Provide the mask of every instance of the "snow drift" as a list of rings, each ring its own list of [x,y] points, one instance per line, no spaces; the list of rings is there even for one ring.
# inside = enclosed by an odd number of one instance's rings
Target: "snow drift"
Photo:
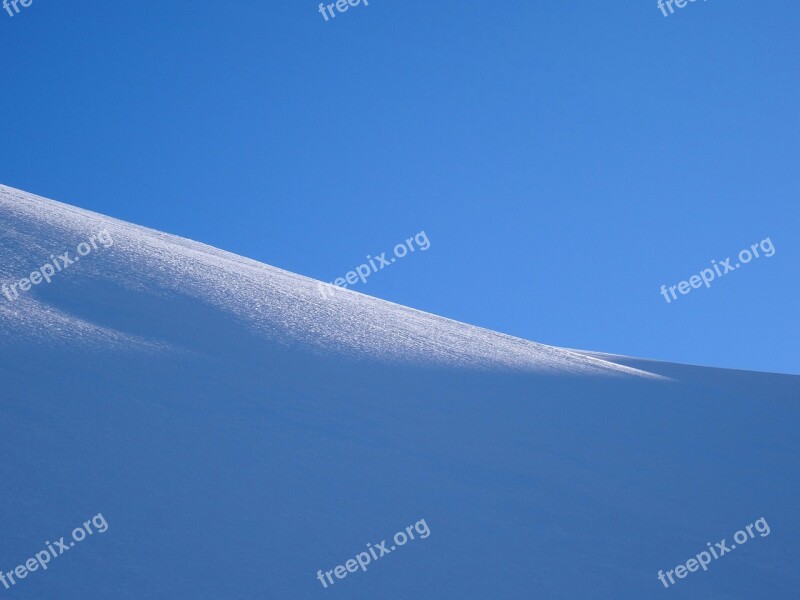
[[[800,439],[796,432],[800,377],[693,367],[562,349],[525,341],[344,290],[324,300],[314,280],[193,242],[0,186],[0,285],[16,286],[14,294],[0,296],[0,448],[5,461],[0,507],[0,570],[7,572],[92,515],[103,512],[109,529],[1,593],[20,598],[588,598],[647,598],[669,592],[673,597],[792,598],[798,585]],[[773,530],[665,590],[656,576],[762,516]],[[324,589],[315,576],[423,518],[431,535]],[[86,255],[24,292],[18,281],[93,239],[105,231],[114,244],[95,244]]]

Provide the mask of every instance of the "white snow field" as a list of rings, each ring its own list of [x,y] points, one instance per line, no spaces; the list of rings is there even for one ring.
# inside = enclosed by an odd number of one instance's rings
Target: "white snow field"
[[[799,598],[800,490],[800,377],[687,366],[557,348],[503,335],[345,290],[323,299],[315,281],[201,244],[0,186],[0,282],[9,292],[0,296],[0,474],[0,571],[6,574],[100,512],[109,524],[51,562],[0,588],[0,598],[134,599],[477,598]],[[665,589],[656,574],[676,567],[763,516],[771,528]],[[424,518],[431,536],[414,540],[325,587],[317,577],[376,545]],[[66,252],[73,262],[24,292],[18,282]]]

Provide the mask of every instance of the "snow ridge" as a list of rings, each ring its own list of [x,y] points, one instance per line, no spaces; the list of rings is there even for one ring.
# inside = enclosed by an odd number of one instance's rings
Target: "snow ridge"
[[[0,321],[18,337],[69,340],[95,344],[127,344],[143,351],[186,350],[181,340],[155,330],[145,335],[118,319],[114,326],[93,321],[94,317],[77,313],[62,300],[67,289],[85,298],[104,298],[106,312],[124,311],[154,293],[166,302],[186,302],[207,307],[244,325],[267,343],[303,346],[314,352],[350,355],[391,363],[486,369],[509,369],[527,372],[652,377],[660,376],[574,351],[532,342],[455,321],[344,289],[326,300],[318,293],[318,281],[193,241],[142,227],[0,185],[0,226],[4,234],[0,249],[0,284],[19,281],[50,256],[72,248],[98,231],[107,230],[115,242],[111,248],[101,249],[48,286],[35,288],[15,303],[0,295]],[[210,345],[191,349],[211,352]]]

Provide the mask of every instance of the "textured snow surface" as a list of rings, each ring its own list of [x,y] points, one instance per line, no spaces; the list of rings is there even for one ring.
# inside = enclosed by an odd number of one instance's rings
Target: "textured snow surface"
[[[315,281],[196,243],[0,186],[0,285],[18,281],[49,260],[106,229],[114,240],[13,301],[0,297],[0,571],[7,573],[99,512],[110,529],[93,535],[7,590],[0,583],[0,597],[40,600],[155,600],[368,599],[585,599],[704,598],[794,600],[800,587],[800,435],[800,377],[696,367],[549,347],[481,329],[347,291],[322,299]],[[656,577],[762,517],[770,524],[771,535],[755,538],[666,590]],[[382,542],[424,518],[431,537],[415,540],[326,588],[315,578]]]
[[[80,279],[84,294],[90,297],[96,286],[113,284],[129,303],[154,289],[159,295],[190,299],[216,309],[245,323],[258,335],[277,343],[307,345],[320,351],[366,356],[377,360],[490,368],[512,368],[526,371],[647,375],[641,372],[578,353],[531,342],[432,315],[346,290],[335,290],[329,299],[322,298],[316,281],[195,242],[147,229],[5,187],[0,185],[0,225],[4,230],[0,259],[0,283],[10,283],[23,277],[55,255],[74,248],[99,230],[108,230],[115,242],[111,250],[102,248],[62,275]],[[59,338],[164,346],[182,350],[180,341],[156,332],[154,339],[143,339],[139,332],[105,327],[60,309],[56,297],[40,298],[28,293],[12,308],[0,302],[1,316],[19,333],[48,340]]]

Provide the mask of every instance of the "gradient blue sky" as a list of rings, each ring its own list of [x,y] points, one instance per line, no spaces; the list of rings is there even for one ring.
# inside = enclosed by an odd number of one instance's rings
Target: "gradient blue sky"
[[[699,1],[664,19],[654,0],[634,2],[421,2],[373,0],[325,23],[313,1],[224,3],[201,0],[154,3],[36,1],[12,19],[0,11],[0,45],[3,57],[0,183],[201,241],[328,282],[424,228],[432,246],[374,275],[359,291],[445,316],[549,344],[697,364],[799,373],[798,247],[800,6],[796,1]],[[768,236],[777,251],[668,305],[658,291],[662,284],[672,285]]]

